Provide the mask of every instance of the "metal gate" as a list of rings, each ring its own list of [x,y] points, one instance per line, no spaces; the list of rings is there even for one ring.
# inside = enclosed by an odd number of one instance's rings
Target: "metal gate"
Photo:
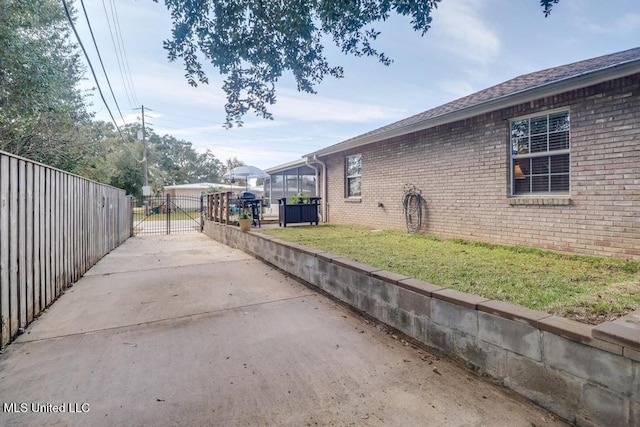
[[[195,232],[201,232],[204,224],[203,217],[204,213],[203,196],[172,196],[168,194],[166,196],[154,197],[144,197],[140,199],[136,199],[136,205],[133,211],[133,225],[134,235],[177,234]]]

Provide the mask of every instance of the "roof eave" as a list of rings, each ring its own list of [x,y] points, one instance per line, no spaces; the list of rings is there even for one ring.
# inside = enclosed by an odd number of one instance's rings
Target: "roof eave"
[[[270,174],[282,171],[291,168],[300,166],[304,166],[306,163],[304,159],[297,159],[292,161],[272,167],[264,170],[265,172]]]
[[[339,144],[305,155],[304,157],[325,156],[348,150],[384,140],[428,129],[434,127],[477,116],[546,97],[594,85],[640,72],[640,61],[636,60],[630,62],[600,70],[572,77],[490,100],[484,103],[472,106],[439,116],[427,119],[405,126],[369,136],[357,137],[350,141]]]

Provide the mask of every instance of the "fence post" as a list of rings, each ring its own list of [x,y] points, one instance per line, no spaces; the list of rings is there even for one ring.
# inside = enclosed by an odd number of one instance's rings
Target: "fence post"
[[[219,192],[214,194],[213,205],[213,221],[217,222],[221,221],[220,217],[218,213],[218,206],[220,198]]]
[[[204,227],[204,219],[205,215],[204,208],[204,197],[202,194],[200,197],[200,232],[202,232]]]
[[[228,191],[225,195],[225,201],[224,205],[225,211],[225,224],[229,225],[229,213],[230,209],[229,208],[230,194]]]
[[[165,208],[166,216],[166,227],[167,233],[165,234],[170,234],[170,222],[171,208],[170,204],[171,200],[171,196],[168,192],[166,195],[166,210]]]
[[[130,232],[129,237],[133,237],[134,235],[134,208],[133,197],[134,196],[131,195],[127,196],[129,208],[130,226]]]

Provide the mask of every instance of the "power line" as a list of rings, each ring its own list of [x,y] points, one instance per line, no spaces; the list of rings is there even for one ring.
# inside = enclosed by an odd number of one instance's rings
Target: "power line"
[[[124,137],[117,123],[114,118],[113,114],[105,99],[94,69],[90,59],[77,31],[69,10],[66,0],[62,0],[63,7],[64,7],[67,18],[79,44],[83,52],[88,64],[99,92],[101,98],[117,130],[119,135],[122,140],[125,147],[130,153],[134,159],[140,162],[129,149],[126,144]]]
[[[119,68],[120,75],[122,80],[128,102],[129,102],[129,106],[133,109],[134,103],[133,103],[125,80],[122,66],[120,58],[114,37],[111,25],[111,21],[109,18],[107,8],[104,0],[102,0],[103,7],[109,30],[112,42],[116,56],[116,58]]]
[[[121,47],[121,51],[123,62],[123,66],[131,91],[132,98],[136,106],[138,102],[136,93],[132,78],[127,55],[123,36],[119,20],[119,15],[117,10],[117,6],[115,0],[111,0],[112,15],[115,23],[114,28]]]
[[[114,93],[109,79],[97,44],[95,38],[89,18],[83,0],[80,1],[89,30],[98,57],[109,88],[111,94],[117,109],[119,113],[122,120],[123,124],[127,124],[123,116],[116,98]]]

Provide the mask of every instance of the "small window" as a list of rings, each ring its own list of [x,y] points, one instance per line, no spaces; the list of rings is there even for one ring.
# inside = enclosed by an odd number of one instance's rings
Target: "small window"
[[[554,193],[567,194],[570,188],[570,169],[570,124],[568,111],[562,111],[533,117],[511,120],[511,195],[548,194]]]
[[[345,174],[346,178],[345,182],[346,190],[346,197],[361,197],[361,155],[354,155],[346,157],[345,168]]]

